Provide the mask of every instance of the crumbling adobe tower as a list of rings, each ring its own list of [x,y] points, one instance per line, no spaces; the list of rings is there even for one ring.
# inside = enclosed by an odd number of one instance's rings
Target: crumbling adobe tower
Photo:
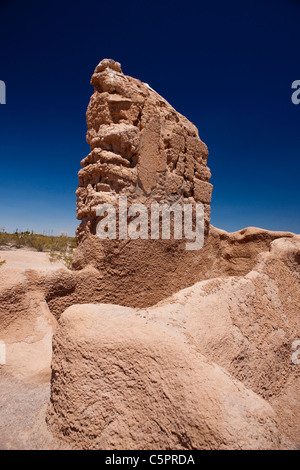
[[[92,151],[81,162],[82,168],[79,172],[79,185],[77,191],[77,217],[81,222],[76,233],[78,246],[73,266],[77,270],[89,266],[94,267],[104,275],[114,277],[114,281],[128,275],[134,280],[137,291],[147,289],[153,290],[153,279],[165,286],[175,281],[166,278],[177,270],[180,277],[184,276],[183,272],[195,257],[195,253],[188,253],[185,248],[185,240],[100,240],[95,233],[99,219],[96,215],[96,209],[100,204],[111,203],[117,208],[119,196],[127,196],[128,204],[141,203],[149,207],[153,203],[182,204],[204,204],[205,235],[209,232],[210,208],[212,186],[209,181],[211,175],[207,163],[208,151],[206,145],[200,140],[197,128],[176,110],[147,84],[123,74],[119,63],[109,59],[104,59],[97,66],[91,80],[94,90],[87,111],[87,139]],[[152,283],[145,287],[150,276]],[[184,279],[179,285],[185,285]],[[143,285],[142,289],[136,286]]]

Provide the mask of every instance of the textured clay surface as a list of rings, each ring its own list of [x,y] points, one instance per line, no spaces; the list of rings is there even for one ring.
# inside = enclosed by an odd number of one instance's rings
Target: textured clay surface
[[[46,420],[53,432],[77,448],[88,449],[263,449],[296,448],[299,444],[300,429],[299,384],[299,366],[291,362],[291,344],[299,335],[299,269],[300,237],[276,239],[271,245],[271,250],[260,255],[252,271],[246,275],[202,281],[149,309],[134,309],[111,305],[75,305],[66,310],[60,319],[53,344],[51,399]]]

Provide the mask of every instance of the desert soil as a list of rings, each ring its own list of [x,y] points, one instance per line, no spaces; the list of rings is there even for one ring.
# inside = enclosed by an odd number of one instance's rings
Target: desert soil
[[[50,271],[55,270],[59,267],[63,267],[63,263],[59,262],[51,263],[49,260],[49,254],[45,252],[38,252],[31,250],[22,248],[18,249],[5,249],[7,250],[0,249],[0,256],[1,260],[5,260],[7,262],[1,267],[1,271],[14,268],[17,271],[22,271],[28,269],[33,269],[39,271]]]
[[[5,368],[0,366],[0,450],[25,450],[56,449],[67,448],[53,438],[52,434],[48,431],[45,419],[45,412],[50,393],[49,374],[45,374],[45,378],[38,377],[39,383],[28,383],[20,378],[14,377],[5,371]],[[1,284],[4,279],[8,282],[13,278],[15,279],[27,269],[33,269],[40,272],[53,271],[58,268],[63,267],[63,263],[50,263],[47,253],[33,251],[25,249],[12,249],[10,250],[0,250],[0,259],[7,262],[0,268]]]

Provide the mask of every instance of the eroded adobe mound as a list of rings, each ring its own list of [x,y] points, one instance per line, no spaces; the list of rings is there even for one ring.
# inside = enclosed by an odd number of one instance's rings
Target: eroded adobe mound
[[[5,370],[17,377],[31,381],[48,381],[50,376],[51,339],[56,323],[65,309],[72,305],[92,302],[118,304],[130,307],[145,308],[156,304],[173,294],[202,280],[223,277],[228,279],[226,286],[231,286],[231,276],[245,276],[254,266],[258,255],[269,251],[273,240],[288,236],[291,241],[295,239],[295,235],[282,232],[271,232],[254,228],[249,228],[231,234],[211,227],[209,236],[205,246],[188,266],[185,262],[185,258],[178,253],[167,252],[162,264],[161,275],[162,282],[158,283],[151,273],[155,270],[155,257],[150,259],[144,270],[143,282],[136,284],[136,278],[126,272],[120,275],[121,266],[126,262],[125,258],[120,259],[107,257],[103,265],[106,275],[91,267],[76,271],[54,268],[49,271],[38,271],[34,269],[23,269],[17,272],[12,266],[2,267],[0,271],[0,341],[4,342],[6,351],[6,361]],[[143,258],[132,250],[132,255],[139,259],[142,267]],[[239,370],[240,359],[236,357],[235,366]],[[176,254],[177,268],[171,265]],[[285,346],[286,355],[289,346]],[[269,371],[265,366],[266,375]],[[287,278],[283,272],[283,279]],[[211,285],[215,285],[214,279]],[[291,305],[287,305],[288,311]]]
[[[47,416],[51,430],[76,448],[95,449],[263,449],[296,448],[299,443],[300,406],[299,402],[300,368],[291,359],[292,352],[291,345],[300,335],[299,310],[299,296],[300,270],[299,265],[300,237],[275,239],[271,244],[271,250],[260,254],[252,271],[246,275],[221,278],[200,282],[145,311],[111,305],[75,305],[62,314],[54,340],[52,371],[51,399]]]
[[[235,380],[221,368],[208,361],[186,336],[164,324],[149,321],[144,315],[128,308],[109,305],[84,305],[70,307],[62,316],[54,341],[53,375],[51,401],[47,419],[51,429],[79,449],[217,449],[278,448],[280,440],[274,411],[264,400]]]

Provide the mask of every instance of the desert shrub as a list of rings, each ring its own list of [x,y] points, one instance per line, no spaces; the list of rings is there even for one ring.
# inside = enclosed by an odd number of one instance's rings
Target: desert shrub
[[[30,238],[24,240],[25,244],[24,246],[27,246],[32,248],[40,252],[48,251],[51,250],[51,243],[46,236],[33,234],[33,235],[29,237]]]
[[[4,232],[0,232],[0,246],[11,246],[16,248],[20,248],[25,247],[31,248],[40,252],[57,252],[66,254],[67,250],[70,248],[75,248],[76,244],[75,238],[71,237],[63,236],[49,236],[38,234],[33,233],[28,231],[24,232],[20,232],[16,231],[16,232],[12,234]]]
[[[0,260],[0,267],[4,265],[6,262],[6,260],[1,260],[1,257]]]
[[[0,246],[4,246],[8,244],[9,240],[9,236],[7,235],[10,235],[4,232],[0,232]]]
[[[72,267],[73,258],[74,254],[74,247],[69,247],[64,250],[49,253],[49,258],[50,262],[53,262],[62,261],[63,263],[67,268],[67,269],[71,269]]]
[[[49,259],[51,262],[60,261],[70,270],[72,266],[74,248],[76,247],[76,242],[75,238],[66,236],[48,236],[34,233],[29,231],[23,232],[16,230],[15,233],[0,232],[0,246],[6,247],[5,246],[17,248],[27,247],[40,252],[49,252]],[[5,262],[0,260],[0,268]]]

